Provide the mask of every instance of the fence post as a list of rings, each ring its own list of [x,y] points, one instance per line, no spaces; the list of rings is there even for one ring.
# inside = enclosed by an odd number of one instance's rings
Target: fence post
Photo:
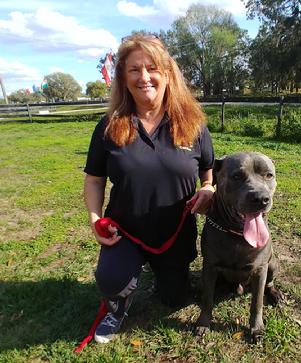
[[[277,118],[276,133],[276,137],[279,138],[280,138],[281,134],[281,125],[283,110],[284,96],[281,96],[280,99],[278,113]]]
[[[224,123],[225,107],[225,97],[222,97],[222,103],[221,118],[221,132],[225,131],[224,130]]]
[[[32,122],[33,122],[30,108],[30,107],[28,103],[26,104],[28,113],[29,121]]]

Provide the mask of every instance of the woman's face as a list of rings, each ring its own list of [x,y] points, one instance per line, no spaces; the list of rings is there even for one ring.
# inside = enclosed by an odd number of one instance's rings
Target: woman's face
[[[126,85],[134,100],[137,107],[161,107],[168,79],[166,73],[162,73],[156,66],[150,56],[149,56],[142,50],[133,50],[128,56],[125,63],[125,75]]]

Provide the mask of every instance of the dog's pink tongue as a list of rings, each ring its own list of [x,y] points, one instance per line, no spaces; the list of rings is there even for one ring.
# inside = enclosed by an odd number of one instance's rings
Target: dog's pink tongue
[[[259,248],[264,246],[267,242],[269,238],[269,232],[264,222],[263,218],[262,213],[258,213],[260,214],[249,214],[245,216],[245,221],[243,234],[246,241],[252,246],[256,248]]]

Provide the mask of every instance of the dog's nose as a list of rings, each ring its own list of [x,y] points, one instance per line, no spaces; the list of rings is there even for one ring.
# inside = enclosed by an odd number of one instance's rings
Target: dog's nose
[[[259,195],[258,193],[254,193],[250,192],[248,196],[250,198],[248,198],[251,204],[252,203],[253,205],[265,207],[266,206],[270,203],[270,197],[266,195]]]

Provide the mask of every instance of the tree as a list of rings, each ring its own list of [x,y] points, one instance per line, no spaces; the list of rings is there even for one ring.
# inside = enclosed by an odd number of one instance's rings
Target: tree
[[[8,98],[10,102],[19,103],[33,103],[40,102],[45,99],[41,94],[35,93],[30,93],[29,90],[25,89],[20,89],[10,94]]]
[[[221,94],[224,88],[231,94],[235,87],[242,84],[247,73],[246,51],[248,44],[248,39],[245,31],[241,30],[234,21],[231,14],[214,6],[204,6],[197,4],[190,7],[185,16],[179,17],[172,25],[171,29],[165,33],[161,31],[160,36],[167,46],[170,52],[176,59],[184,75],[192,84],[202,88],[205,96],[212,94]]]
[[[98,80],[94,82],[88,82],[86,85],[86,95],[90,96],[92,98],[106,98],[108,94],[108,90],[106,84],[101,82],[101,81]]]
[[[236,88],[243,88],[244,82],[248,75],[247,56],[246,40],[242,38],[243,34],[241,30],[237,27],[230,28],[222,26],[212,26],[211,32],[208,39],[208,53],[207,57],[211,70],[212,90],[213,94],[222,94],[224,90],[229,94],[233,94]]]
[[[271,72],[278,74],[277,85],[275,91],[277,92],[278,88],[284,88],[290,86],[291,92],[294,87],[298,90],[301,80],[301,0],[248,0],[244,2],[246,6],[248,15],[251,19],[257,15],[262,22],[258,35],[258,39],[255,39],[253,50],[258,42],[268,48],[263,49],[263,53],[270,53],[270,62],[269,67]],[[275,81],[270,80],[270,82],[275,83]],[[269,48],[273,48],[269,52]]]
[[[70,74],[66,74],[61,72],[55,72],[44,77],[48,84],[48,88],[44,91],[48,98],[56,100],[76,100],[79,95],[80,95],[81,89],[80,85],[77,82]]]
[[[285,68],[282,61],[282,53],[277,44],[277,38],[268,32],[265,27],[262,26],[257,36],[253,41],[250,47],[250,65],[252,77],[254,81],[255,89],[257,91],[262,91],[267,88],[273,93],[278,94],[280,85],[284,83],[288,76],[288,72]]]

